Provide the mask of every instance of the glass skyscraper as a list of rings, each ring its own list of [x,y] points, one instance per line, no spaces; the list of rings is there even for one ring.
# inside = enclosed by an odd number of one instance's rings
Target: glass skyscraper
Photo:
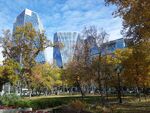
[[[122,38],[107,42],[101,45],[101,47],[98,47],[96,42],[95,38],[94,38],[90,36],[85,39],[84,40],[83,46],[84,44],[86,48],[87,45],[88,49],[88,58],[89,58],[88,60],[89,62],[93,60],[94,58],[98,57],[99,54],[104,55],[111,54],[117,49],[122,49],[126,47],[127,46],[125,40]],[[81,50],[84,51],[84,48]]]
[[[53,58],[54,62],[57,66],[61,68],[65,66],[71,59],[72,61],[75,51],[77,39],[79,35],[79,33],[75,32],[56,32],[54,35],[54,44],[61,43],[63,44],[63,47],[62,48],[56,47],[58,46],[54,47],[53,52]]]
[[[19,26],[23,26],[27,23],[31,23],[36,31],[38,31],[42,32],[44,30],[43,27],[43,26],[37,13],[32,11],[28,9],[25,9],[22,13],[18,15],[13,25],[13,32],[15,32],[16,27]],[[36,62],[43,63],[46,61],[44,52],[42,51],[37,55],[36,59],[35,57]]]
[[[113,53],[116,49],[122,49],[126,47],[126,44],[124,39],[122,38],[118,39],[115,40],[111,41],[110,41],[104,44],[105,47],[100,51],[102,51],[102,55],[109,54]]]

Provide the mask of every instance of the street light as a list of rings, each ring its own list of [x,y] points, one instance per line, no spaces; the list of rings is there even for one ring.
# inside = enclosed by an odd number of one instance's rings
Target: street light
[[[123,69],[121,65],[117,65],[116,68],[117,75],[118,79],[118,95],[119,103],[122,103],[122,98],[121,95],[122,97],[121,93],[121,89],[122,91],[121,87],[121,83],[120,74],[122,70]]]

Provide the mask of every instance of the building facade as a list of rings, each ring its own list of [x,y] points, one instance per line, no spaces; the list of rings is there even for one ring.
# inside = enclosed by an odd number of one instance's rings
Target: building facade
[[[89,56],[89,61],[93,61],[91,60],[94,59],[97,55],[98,57],[99,51],[99,47],[97,46],[96,39],[94,37],[90,36],[88,37],[84,40],[85,45],[88,49],[88,56],[89,54],[88,58]]]
[[[59,43],[60,45],[60,43],[64,45],[62,46],[64,47],[60,48],[57,46],[53,48],[53,60],[54,64],[55,64],[59,67],[61,68],[65,66],[69,61],[73,59],[75,51],[77,39],[79,37],[79,33],[75,32],[56,32],[54,35],[54,44],[58,45],[56,44]]]
[[[84,46],[85,42],[84,44],[84,39],[82,38],[80,34],[79,34],[77,38],[75,49],[73,59],[77,60],[78,62],[81,58],[82,60],[82,58],[84,54],[84,50],[83,52],[84,48]]]
[[[105,42],[103,46],[105,47],[102,47],[102,51],[101,49],[102,55],[108,54],[112,54],[116,49],[122,49],[126,47],[125,39],[121,38],[119,39],[113,40],[106,43]]]
[[[81,43],[82,44],[82,46],[83,46],[80,50],[83,51],[79,53],[79,50],[75,53],[78,53],[76,56],[84,57],[85,54],[87,58],[87,60],[89,63],[94,59],[99,56],[99,54],[103,56],[104,55],[112,54],[116,49],[122,49],[126,47],[127,45],[126,41],[124,41],[126,40],[122,38],[110,41],[105,43],[100,46],[102,47],[98,47],[96,40],[96,39],[90,36],[88,37],[82,41],[81,40],[80,39],[79,44],[81,48]],[[81,42],[84,42],[82,43]]]
[[[25,9],[22,13],[17,16],[15,21],[13,25],[13,32],[15,32],[16,28],[17,27],[19,26],[23,26],[27,23],[31,23],[36,31],[42,32],[44,30],[43,27],[43,26],[39,17],[37,13],[32,11],[28,9]],[[43,51],[42,51],[37,55],[36,59],[35,57],[36,62],[41,63],[45,63],[46,59],[45,60],[45,55]],[[37,39],[37,43],[38,45],[38,41]]]

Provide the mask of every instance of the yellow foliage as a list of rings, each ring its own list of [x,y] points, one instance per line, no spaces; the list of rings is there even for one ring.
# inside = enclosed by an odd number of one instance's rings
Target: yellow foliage
[[[51,87],[56,85],[58,86],[62,84],[60,73],[59,69],[54,67],[51,65],[47,63],[45,64],[38,64],[32,68],[32,74],[33,74],[31,78],[32,80],[32,84],[34,87],[39,86],[39,85],[44,87],[51,88]],[[37,82],[38,80],[38,84]]]

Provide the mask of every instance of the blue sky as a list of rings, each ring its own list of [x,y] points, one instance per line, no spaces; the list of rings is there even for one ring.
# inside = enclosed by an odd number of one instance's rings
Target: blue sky
[[[117,39],[122,37],[120,33],[120,31],[122,28],[122,22],[120,18],[113,18],[112,13],[115,9],[115,6],[105,6],[104,0],[0,0],[0,36],[1,34],[1,29],[8,29],[12,30],[14,20],[15,20],[16,16],[22,12],[25,8],[27,8],[36,12],[37,12],[42,22],[47,35],[50,40],[54,39],[53,38],[53,34],[58,31],[76,31],[80,32],[85,27],[83,26],[95,25],[99,28],[103,27],[110,36],[109,40]],[[53,49],[49,48],[46,51],[46,53],[48,61],[52,61],[52,50]]]

